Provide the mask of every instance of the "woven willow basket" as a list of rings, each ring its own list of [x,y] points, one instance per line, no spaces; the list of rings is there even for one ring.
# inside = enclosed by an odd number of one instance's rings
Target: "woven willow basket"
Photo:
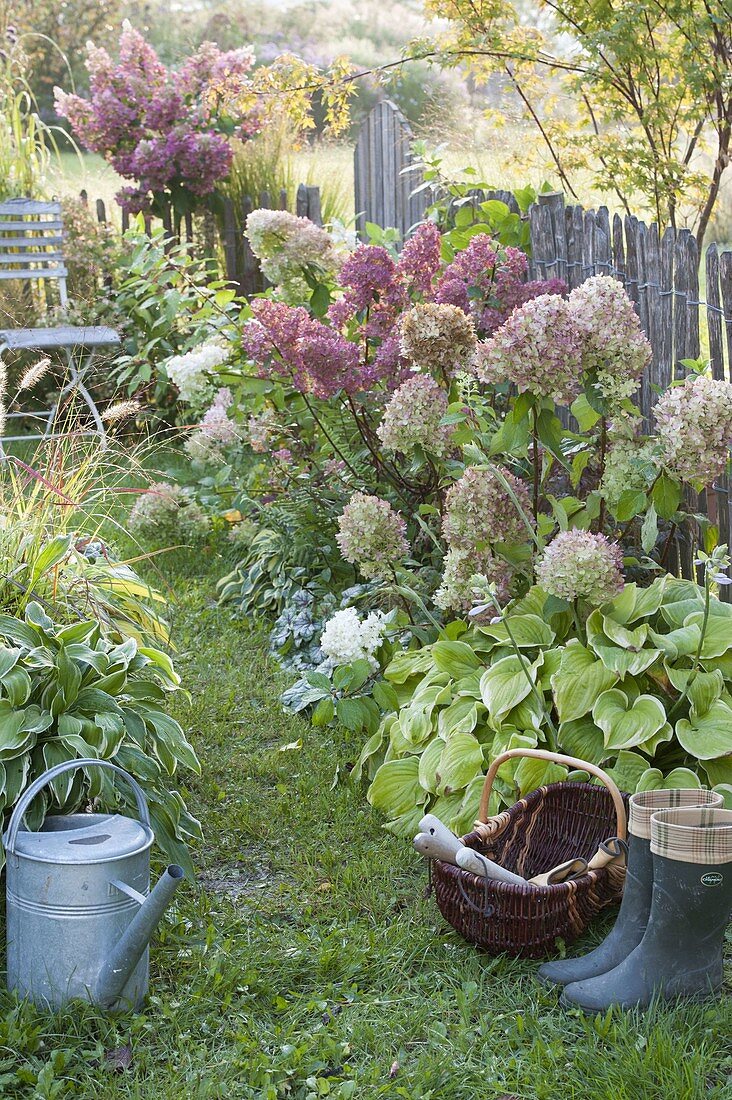
[[[576,856],[591,860],[604,840],[612,836],[626,840],[626,800],[610,777],[598,767],[582,760],[542,750],[512,749],[495,758],[486,776],[476,827],[461,841],[504,867],[528,879]],[[554,948],[558,937],[569,943],[583,933],[597,912],[621,900],[625,871],[622,861],[588,872],[575,879],[549,886],[515,885],[484,878],[441,860],[432,860],[432,880],[436,901],[443,916],[465,939],[495,955],[503,953],[525,957],[541,957]],[[568,765],[598,777],[605,786],[569,781],[550,784],[534,790],[509,809],[489,819],[486,813],[497,770],[507,760],[521,755]]]

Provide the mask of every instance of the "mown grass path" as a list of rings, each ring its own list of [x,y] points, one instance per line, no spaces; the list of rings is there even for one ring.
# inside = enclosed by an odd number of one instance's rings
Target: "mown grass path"
[[[282,685],[275,666],[265,655],[265,634],[248,631],[213,604],[210,578],[170,577],[179,594],[175,628],[177,663],[193,701],[175,705],[201,756],[204,774],[190,783],[187,796],[203,822],[207,843],[197,855],[200,886],[185,885],[153,949],[151,1002],[144,1014],[108,1019],[81,1005],[47,1018],[3,994],[0,1003],[0,1095],[38,1099],[72,1096],[90,1100],[219,1100],[401,1097],[418,1100],[716,1100],[732,1097],[732,1004],[728,994],[720,1004],[589,1019],[559,1011],[556,995],[535,983],[532,964],[480,956],[445,925],[431,900],[424,900],[425,870],[406,843],[387,835],[347,777],[360,745],[341,732],[319,731],[281,713],[277,698]]]

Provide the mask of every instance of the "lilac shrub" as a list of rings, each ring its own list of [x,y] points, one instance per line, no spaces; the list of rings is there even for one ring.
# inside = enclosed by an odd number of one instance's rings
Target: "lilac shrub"
[[[88,44],[86,66],[89,75],[90,99],[56,90],[56,110],[70,122],[76,134],[87,148],[102,155],[120,176],[135,182],[119,191],[117,199],[129,212],[160,212],[170,202],[178,214],[193,210],[211,197],[218,184],[228,176],[233,158],[231,136],[244,141],[257,132],[260,125],[259,109],[251,93],[251,72],[255,59],[249,46],[223,53],[213,43],[205,42],[178,70],[168,70],[144,36],[124,22],[119,47],[119,60],[115,62],[105,49]],[[217,90],[224,82],[227,88],[227,104],[233,101],[234,88],[248,108],[233,116],[223,108]]]

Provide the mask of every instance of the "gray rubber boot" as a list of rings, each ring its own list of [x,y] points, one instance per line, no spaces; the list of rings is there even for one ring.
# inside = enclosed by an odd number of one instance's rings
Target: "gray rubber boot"
[[[628,867],[621,905],[615,924],[606,938],[597,948],[585,955],[574,958],[548,962],[539,967],[537,978],[545,984],[566,985],[595,977],[613,969],[636,948],[644,936],[651,908],[653,880],[653,863],[650,849],[651,817],[657,810],[670,807],[706,804],[722,806],[722,796],[714,792],[697,789],[665,789],[638,793],[632,796],[630,802]]]
[[[617,966],[607,973],[566,986],[561,1001],[566,1007],[577,1006],[587,1013],[603,1012],[611,1005],[646,1008],[655,996],[665,999],[682,998],[701,999],[712,995],[720,989],[723,979],[722,945],[732,906],[732,811],[715,808],[688,809],[661,811],[653,817],[653,827],[666,828],[680,835],[675,844],[655,843],[655,832],[652,840],[654,879],[651,909],[646,931],[640,944]]]

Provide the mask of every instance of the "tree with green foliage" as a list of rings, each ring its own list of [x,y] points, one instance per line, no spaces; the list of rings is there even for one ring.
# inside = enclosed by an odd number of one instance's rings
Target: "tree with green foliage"
[[[550,153],[563,186],[573,195],[578,172],[590,172],[598,188],[615,191],[624,207],[629,210],[635,196],[642,195],[659,225],[676,225],[682,217],[692,221],[701,244],[718,197],[722,176],[729,162],[732,121],[732,13],[727,0],[622,0],[538,0],[539,13],[552,15],[553,30],[545,34],[526,24],[515,6],[495,0],[426,0],[427,13],[449,21],[434,56],[444,64],[466,67],[477,85],[500,72],[519,98],[526,117],[536,126]],[[412,55],[421,56],[429,48],[424,41],[413,44]],[[573,106],[567,113],[566,95]]]

